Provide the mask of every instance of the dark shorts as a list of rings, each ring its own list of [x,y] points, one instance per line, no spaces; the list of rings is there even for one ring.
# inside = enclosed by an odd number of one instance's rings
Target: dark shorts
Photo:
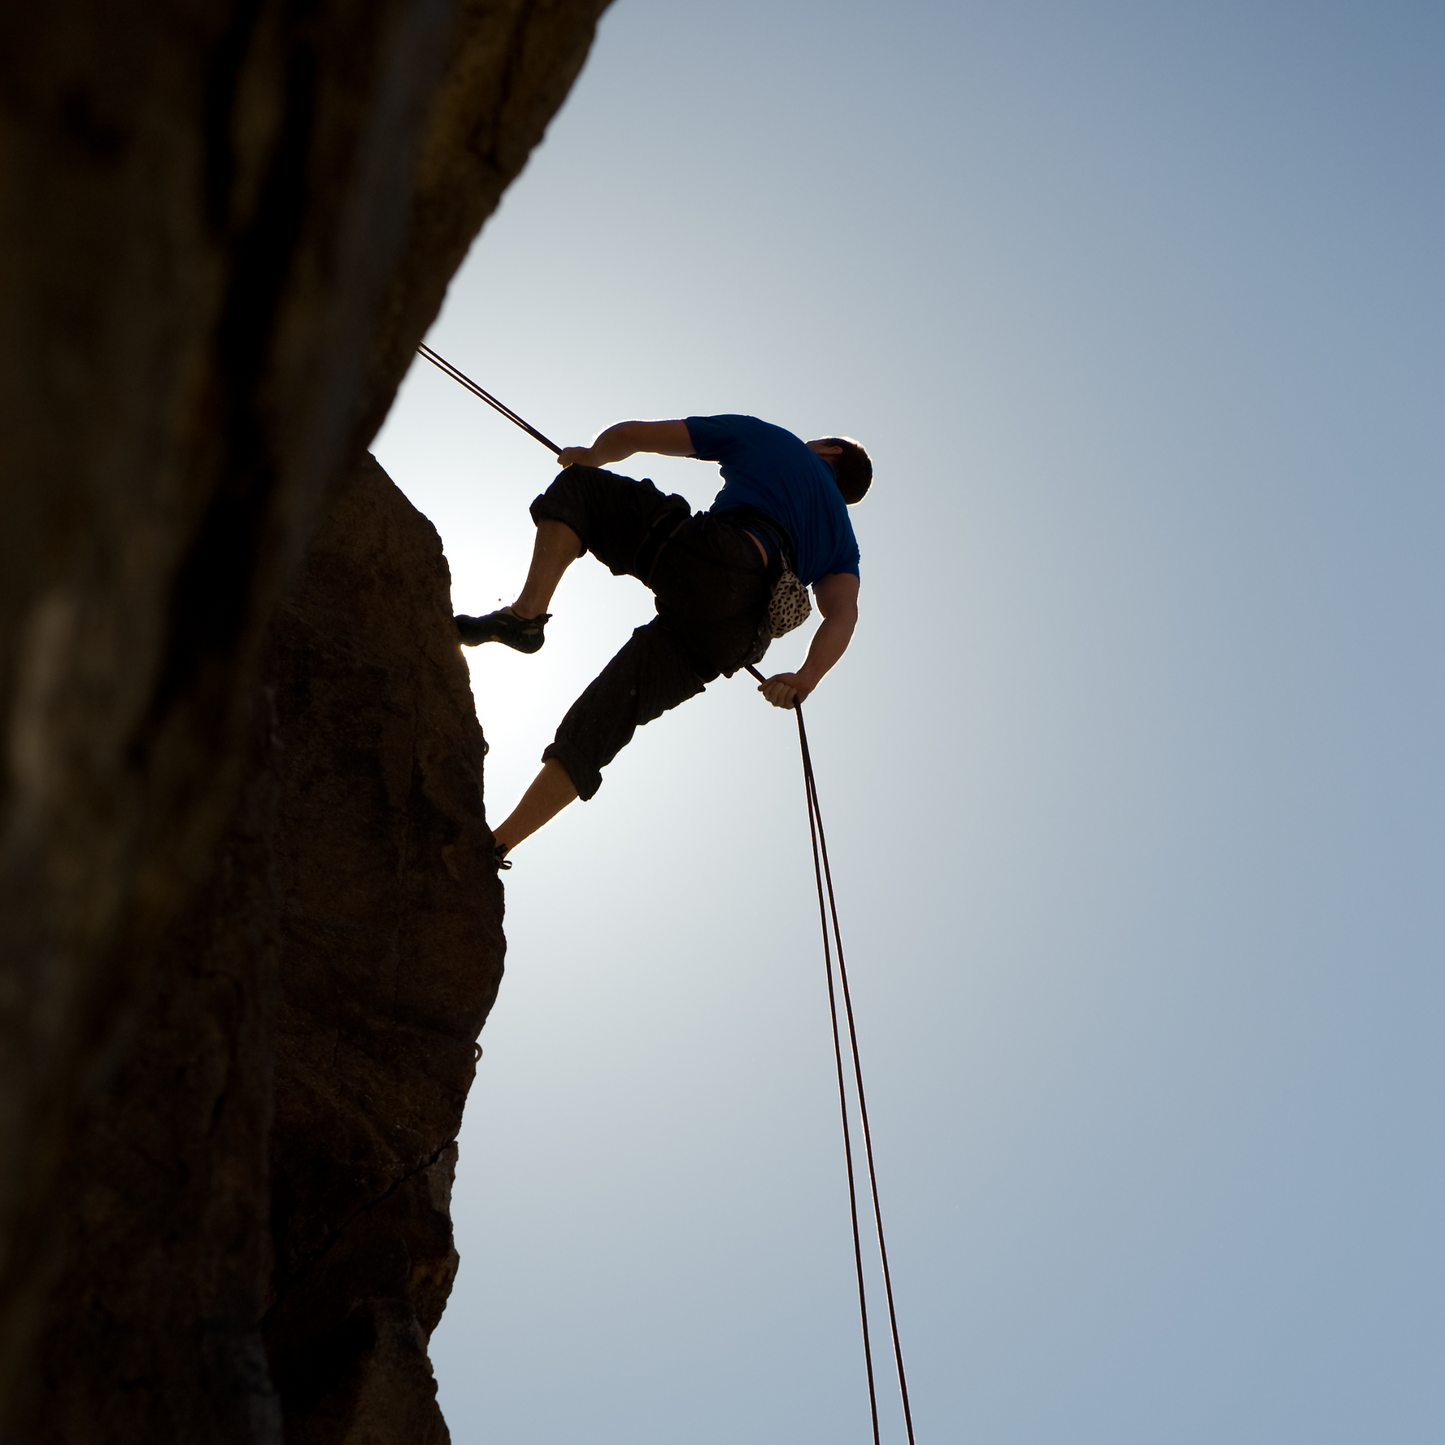
[[[560,761],[584,800],[591,798],[601,785],[601,771],[631,739],[635,729],[704,689],[707,683],[759,658],[766,644],[765,622],[772,577],[750,536],[741,527],[704,513],[694,516],[685,498],[661,493],[650,480],[637,481],[600,469],[575,466],[562,472],[530,508],[533,520],[558,519],[577,531],[583,546],[618,575],[636,576],[655,593],[657,618],[638,629],[569,710],[543,756]]]

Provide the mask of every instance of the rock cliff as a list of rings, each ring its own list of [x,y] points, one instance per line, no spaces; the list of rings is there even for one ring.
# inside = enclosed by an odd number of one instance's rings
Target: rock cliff
[[[475,1066],[474,1042],[496,995],[503,965],[502,896],[482,807],[483,741],[452,619],[449,574],[434,530],[369,459],[329,514],[311,548],[300,585],[280,610],[272,635],[278,790],[275,862],[279,908],[274,1120],[269,1148],[275,1272],[266,1297],[265,1343],[291,1442],[445,1440],[424,1345],[443,1310],[456,1268],[448,1210],[457,1134]]]
[[[458,1132],[478,1034],[502,976],[502,902],[482,806],[483,741],[451,620],[449,576],[436,533],[369,458],[339,491],[272,626],[242,802],[210,876],[164,939],[152,997],[123,1065],[93,1104],[65,1176],[66,1265],[50,1298],[36,1384],[13,1428],[34,1441],[254,1442],[445,1441],[425,1348],[456,1271],[448,1208]]]
[[[583,62],[604,0],[180,0],[141,11],[100,0],[0,7],[0,1044],[0,1439],[188,1441],[287,1439],[429,1439],[443,1430],[425,1389],[424,1342],[450,1278],[443,1200],[454,1124],[500,952],[496,891],[475,871],[486,827],[457,800],[476,747],[464,707],[444,726],[439,682],[437,559],[362,458],[457,264],[547,125]],[[335,587],[349,529],[429,561],[434,596],[374,612],[375,636],[351,633]],[[346,677],[373,685],[368,706],[337,700]],[[405,628],[419,652],[373,651]],[[427,968],[475,957],[476,978]]]

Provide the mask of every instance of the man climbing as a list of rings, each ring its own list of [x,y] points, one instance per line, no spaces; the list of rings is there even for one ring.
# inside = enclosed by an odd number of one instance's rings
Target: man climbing
[[[497,863],[505,868],[508,853],[576,798],[590,799],[600,787],[602,770],[630,740],[636,728],[703,690],[707,682],[761,659],[769,640],[796,625],[807,612],[805,586],[810,586],[823,619],[799,672],[772,675],[758,689],[775,707],[791,708],[806,698],[845,652],[856,624],[859,552],[846,507],[863,498],[872,482],[872,462],[857,441],[835,437],[806,442],[781,428],[747,416],[724,415],[655,422],[625,421],[605,429],[589,447],[565,447],[557,457],[564,469],[530,508],[537,529],[529,574],[514,604],[482,617],[457,616],[458,635],[466,646],[495,640],[527,654],[542,648],[552,595],[570,562],[590,550],[616,575],[634,575],[654,592],[658,617],[638,629],[569,710],[543,755],[543,767],[511,814],[495,830]],[[685,498],[603,469],[640,451],[719,462],[724,484],[709,511],[694,516]]]

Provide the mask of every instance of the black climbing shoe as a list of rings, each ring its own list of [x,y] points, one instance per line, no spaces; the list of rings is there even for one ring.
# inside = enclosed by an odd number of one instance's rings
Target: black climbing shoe
[[[503,871],[512,869],[513,863],[507,859],[507,850],[502,844],[496,844],[494,850],[494,858],[497,869]]]
[[[500,642],[520,652],[528,654],[537,652],[545,644],[544,627],[552,614],[543,613],[532,619],[522,619],[511,608],[507,607],[478,618],[462,615],[455,616],[455,622],[462,645],[472,646],[491,641]]]

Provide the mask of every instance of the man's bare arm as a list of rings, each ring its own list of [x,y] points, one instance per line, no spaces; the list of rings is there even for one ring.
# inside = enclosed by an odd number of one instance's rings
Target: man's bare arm
[[[758,688],[773,706],[789,709],[805,699],[846,651],[857,623],[858,611],[859,579],[851,574],[829,574],[815,584],[813,590],[823,620],[813,638],[803,667],[796,673],[781,673],[770,678]]]
[[[691,456],[695,453],[693,443],[685,423],[680,420],[659,421],[626,421],[617,423],[603,431],[589,447],[564,447],[557,458],[563,467],[574,465],[605,467],[640,452],[674,456]]]

